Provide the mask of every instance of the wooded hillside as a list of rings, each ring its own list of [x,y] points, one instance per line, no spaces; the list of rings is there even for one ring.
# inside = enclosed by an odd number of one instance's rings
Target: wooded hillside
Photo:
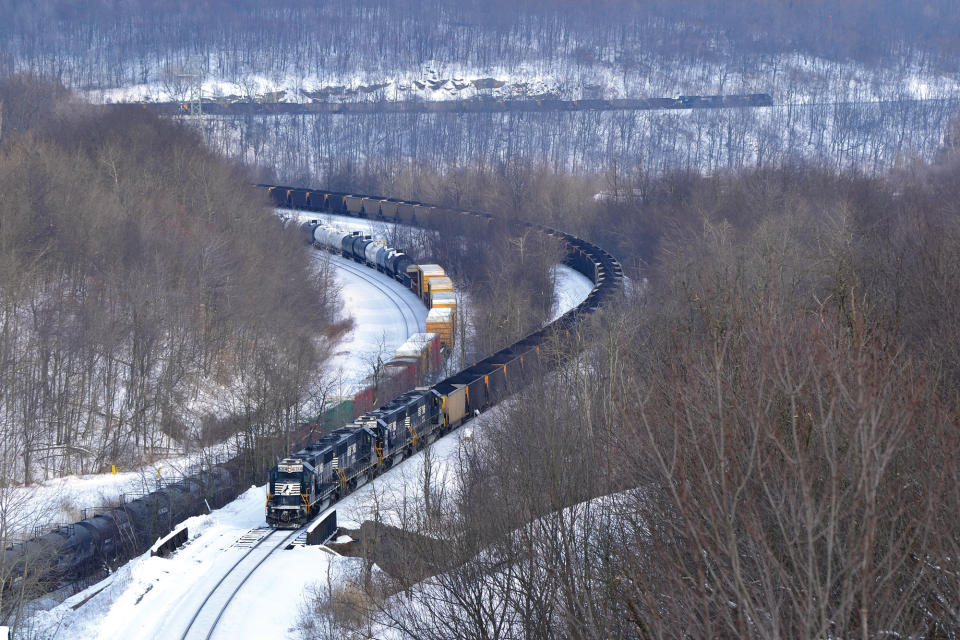
[[[324,352],[318,340],[333,313],[330,283],[315,278],[301,243],[270,211],[243,171],[206,150],[197,134],[185,126],[143,114],[123,114],[75,103],[64,109],[68,97],[18,78],[0,85],[4,113],[0,168],[0,407],[0,475],[7,481],[29,482],[53,475],[97,471],[232,435],[281,428],[293,420]]]

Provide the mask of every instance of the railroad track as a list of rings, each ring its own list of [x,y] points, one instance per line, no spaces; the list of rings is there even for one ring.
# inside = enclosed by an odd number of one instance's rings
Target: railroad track
[[[374,275],[370,271],[366,266],[362,266],[348,259],[333,255],[331,258],[338,268],[348,272],[371,285],[383,293],[400,314],[403,320],[406,336],[425,330],[417,318],[416,310],[403,296],[399,295]],[[408,317],[408,313],[405,313],[404,308],[408,311],[414,327],[412,331]]]
[[[213,637],[217,627],[235,596],[247,581],[266,560],[275,552],[286,547],[301,531],[295,530],[284,535],[282,530],[270,530],[248,547],[246,551],[226,572],[207,595],[189,621],[180,639],[208,640]]]
[[[282,530],[257,528],[240,537],[232,547],[245,550],[243,555],[236,560],[208,593],[190,619],[180,638],[184,640],[209,640],[214,637],[218,626],[235,597],[260,566],[264,564],[273,553],[290,545],[305,544],[306,529],[295,530],[284,535]],[[401,317],[407,336],[423,329],[414,308],[406,299],[365,267],[335,255],[331,257],[337,268],[348,272],[371,285],[383,294],[397,310]]]

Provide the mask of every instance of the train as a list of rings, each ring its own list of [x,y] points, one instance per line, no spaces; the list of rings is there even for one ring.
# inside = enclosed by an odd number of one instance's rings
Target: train
[[[402,251],[388,247],[382,242],[373,240],[371,236],[358,231],[346,232],[322,224],[315,219],[303,223],[300,228],[306,234],[308,243],[312,244],[318,248],[339,254],[384,273],[407,287],[410,287],[410,279],[406,269],[413,264],[412,260]]]
[[[348,493],[521,388],[528,381],[539,377],[546,362],[541,359],[541,348],[621,290],[623,273],[617,261],[602,249],[574,236],[524,221],[517,226],[539,230],[566,243],[568,263],[596,283],[594,289],[582,303],[551,324],[434,385],[412,389],[281,460],[269,473],[265,510],[266,523],[275,528],[299,528]],[[267,187],[275,205],[332,213],[345,213],[392,222],[424,225],[461,218],[488,221],[491,214],[448,209],[415,202],[388,201],[382,198],[280,187]],[[301,227],[319,246],[330,249],[339,243],[343,253],[376,269],[379,261],[367,250],[372,242],[357,235],[332,234],[311,220]],[[407,266],[408,274],[420,272],[420,276],[411,278],[411,286],[422,293],[438,274],[413,263]]]
[[[358,115],[377,113],[458,113],[580,111],[650,110],[712,108],[766,107],[774,104],[773,97],[767,93],[703,95],[681,95],[673,97],[631,98],[603,98],[563,99],[549,95],[519,99],[484,96],[463,100],[423,101],[419,100],[336,102],[262,102],[250,101],[232,102],[208,100],[203,105],[204,112],[211,115],[236,115],[335,114]],[[190,112],[189,103],[169,103],[129,104],[124,108],[137,109],[148,108],[166,115],[184,115]]]
[[[2,562],[4,589],[12,588],[24,577],[36,577],[38,582],[53,588],[64,582],[69,582],[104,571],[118,561],[132,556],[143,551],[185,519],[200,512],[205,506],[220,507],[236,496],[239,461],[233,460],[171,484],[74,523],[60,526],[38,537],[7,546],[3,551]]]
[[[452,430],[522,386],[547,364],[541,357],[542,349],[552,340],[572,330],[582,319],[614,298],[622,288],[622,268],[613,256],[590,242],[556,230],[531,223],[517,223],[521,227],[538,229],[566,245],[566,262],[596,284],[585,300],[549,325],[432,386],[409,391],[324,436],[317,437],[327,420],[322,415],[298,425],[288,436],[296,453],[286,456],[269,471],[268,489],[277,499],[271,519],[286,526],[301,523],[369,477],[442,434]],[[0,565],[3,590],[16,589],[24,578],[36,578],[39,584],[53,588],[103,574],[113,565],[144,551],[188,517],[225,505],[250,484],[250,460],[232,459],[87,518],[5,547]],[[485,224],[494,218],[490,213],[454,210],[425,203],[275,185],[259,185],[274,206],[373,218],[419,226],[442,220]]]

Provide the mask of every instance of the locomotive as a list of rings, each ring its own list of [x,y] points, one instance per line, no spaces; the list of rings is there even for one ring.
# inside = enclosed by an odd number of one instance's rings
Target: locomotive
[[[267,489],[266,522],[276,528],[298,528],[341,497],[374,476],[391,467],[425,443],[430,442],[460,422],[464,416],[455,417],[455,423],[444,424],[439,418],[440,396],[433,389],[419,388],[402,395],[380,408],[362,416],[354,422],[336,430],[279,462],[270,472]]]

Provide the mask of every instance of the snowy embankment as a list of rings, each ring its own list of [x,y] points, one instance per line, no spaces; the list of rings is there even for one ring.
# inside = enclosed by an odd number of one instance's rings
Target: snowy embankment
[[[363,380],[370,375],[378,358],[385,362],[391,359],[396,351],[412,334],[425,331],[427,309],[414,293],[386,275],[339,256],[320,250],[311,249],[318,271],[329,266],[333,268],[337,285],[344,304],[339,320],[352,320],[353,325],[349,333],[342,338],[324,368],[330,380],[331,391],[327,396],[352,396],[363,387]],[[395,232],[396,224],[342,216],[320,215],[315,213],[284,209],[276,209],[277,214],[288,217],[297,225],[304,221],[317,219],[344,232],[360,231],[375,238],[386,240]]]
[[[191,536],[187,545],[168,559],[138,556],[114,575],[47,612],[40,613],[35,620],[43,635],[52,638],[124,637],[130,639],[176,637],[207,592],[243,551],[232,546],[250,529],[264,525],[264,487],[255,487],[225,508],[186,521]],[[297,547],[275,553],[263,564],[238,593],[215,637],[224,638],[252,637],[297,638],[293,627],[313,585],[336,584],[340,575],[355,575],[358,560],[330,554],[319,548]],[[334,505],[340,526],[356,527],[378,508],[387,512],[422,493],[424,455],[422,451]],[[500,418],[500,408],[494,409],[431,445],[433,484],[452,487],[458,474],[460,456],[475,443],[473,436]],[[582,302],[589,290],[589,280],[565,267],[557,267],[557,316]]]
[[[566,265],[555,265],[551,271],[555,280],[554,301],[551,313],[551,322],[555,321],[568,310],[574,308],[588,296],[594,285],[592,281],[581,273]]]
[[[334,384],[335,392],[330,395],[351,396],[361,389],[363,380],[371,373],[378,359],[385,362],[392,358],[396,350],[414,333],[424,331],[427,309],[412,291],[390,278],[344,258],[317,251],[315,258],[320,262],[329,260],[335,271],[335,275],[344,303],[343,315],[353,320],[353,328],[341,341],[325,367]]]
[[[30,487],[17,487],[6,489],[10,492],[7,500],[11,506],[16,505],[16,513],[26,515],[15,523],[11,523],[18,533],[29,535],[35,527],[50,529],[53,525],[71,523],[85,518],[85,510],[101,509],[155,490],[160,483],[176,482],[184,477],[198,472],[201,468],[228,461],[236,455],[235,443],[231,441],[205,448],[193,454],[168,458],[133,470],[118,469],[117,473],[70,476],[48,480]]]

